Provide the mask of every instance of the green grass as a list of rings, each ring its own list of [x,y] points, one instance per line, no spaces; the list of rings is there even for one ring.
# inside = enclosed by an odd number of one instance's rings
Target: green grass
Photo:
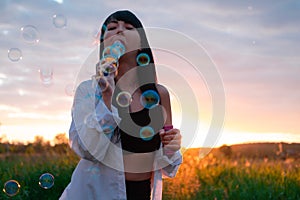
[[[163,199],[212,199],[252,199],[293,200],[300,199],[300,161],[296,159],[281,160],[279,159],[266,160],[258,158],[254,159],[239,158],[230,159],[213,155],[209,155],[202,159],[192,155],[187,151],[184,155],[184,161],[175,179],[164,179]],[[58,199],[61,194],[69,182],[73,171],[79,159],[74,153],[62,154],[44,154],[40,155],[30,155],[22,154],[0,155],[0,184],[2,189],[5,182],[12,179],[17,180],[21,186],[19,193],[13,197],[9,197],[3,192],[0,193],[0,199],[41,199],[45,200],[50,199]],[[47,172],[55,176],[55,183],[53,187],[47,190],[40,187],[38,182],[40,175]]]
[[[288,172],[284,172],[281,166],[275,164],[262,166],[261,164],[254,163],[253,165],[245,168],[238,166],[233,167],[229,166],[225,167],[221,166],[205,170],[197,170],[201,185],[195,199],[204,199],[207,197],[213,197],[219,199],[271,199],[269,200],[278,199],[300,199],[300,194],[299,171]],[[295,175],[298,174],[298,177]]]
[[[0,199],[40,199],[47,200],[58,199],[69,182],[71,177],[72,172],[75,168],[78,158],[73,155],[72,156],[62,155],[63,156],[55,155],[50,155],[45,154],[41,155],[8,155],[1,158],[1,162],[0,169],[1,177],[0,184],[3,189],[3,187],[5,182],[9,180],[17,180],[21,186],[20,190],[18,194],[12,197],[10,197],[3,192],[2,191],[0,195]],[[54,182],[54,186],[49,189],[44,189],[39,186],[39,178],[42,174],[47,172],[52,174],[55,177]]]

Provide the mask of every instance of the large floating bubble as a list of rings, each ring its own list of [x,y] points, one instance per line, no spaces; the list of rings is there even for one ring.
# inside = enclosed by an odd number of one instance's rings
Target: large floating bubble
[[[16,62],[20,60],[22,60],[22,51],[18,48],[10,48],[8,51],[8,57],[11,61]]]
[[[11,197],[17,195],[19,192],[21,186],[20,185],[18,182],[19,181],[14,180],[11,180],[7,181],[4,185],[3,192],[7,195]]]
[[[39,178],[39,183],[40,187],[44,188],[45,189],[51,189],[49,188],[53,187],[54,183],[54,176],[52,174],[48,173],[46,173],[42,174]]]
[[[32,25],[27,25],[21,28],[21,35],[23,39],[26,43],[33,44],[34,44],[38,43],[40,39],[39,37],[39,33],[36,27]]]

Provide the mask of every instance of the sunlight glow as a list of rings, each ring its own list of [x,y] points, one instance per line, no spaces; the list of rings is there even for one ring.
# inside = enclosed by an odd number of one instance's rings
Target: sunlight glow
[[[55,2],[60,3],[58,4],[63,4],[63,0],[52,0]]]

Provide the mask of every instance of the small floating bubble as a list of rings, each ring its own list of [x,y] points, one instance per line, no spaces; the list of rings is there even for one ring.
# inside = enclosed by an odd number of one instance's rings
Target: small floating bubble
[[[102,56],[103,58],[109,56],[110,54],[110,52],[111,46],[106,47],[103,51]]]
[[[20,60],[22,60],[22,51],[18,48],[10,48],[8,51],[8,57],[11,61],[16,62]]]
[[[39,37],[39,33],[36,27],[32,25],[27,25],[21,28],[21,35],[23,39],[26,43],[33,44],[34,44],[38,43],[40,39]]]
[[[64,15],[60,14],[55,14],[55,16],[54,14],[52,18],[53,20],[53,25],[57,28],[65,28],[67,25],[67,19]]]
[[[117,104],[121,107],[128,107],[132,101],[132,97],[130,93],[125,91],[122,91],[117,95],[116,100]]]
[[[74,85],[72,84],[67,84],[65,87],[65,94],[69,96],[73,96],[74,94]]]
[[[152,139],[155,134],[153,128],[149,126],[148,126],[141,128],[140,132],[140,136],[143,140],[147,141]]]
[[[44,188],[45,189],[51,189],[49,188],[53,187],[54,183],[54,176],[52,174],[48,173],[46,173],[42,174],[39,178],[39,183],[40,187]]]
[[[140,53],[137,57],[136,60],[138,65],[141,66],[145,66],[149,64],[150,62],[150,58],[148,54],[144,53]]]
[[[44,85],[48,85],[52,84],[53,78],[53,69],[50,67],[45,66],[43,67],[42,67],[39,69],[40,77],[41,80]]]
[[[112,50],[110,51],[115,50],[117,53],[118,51],[118,58],[120,57],[125,53],[126,49],[122,42],[121,43],[118,39],[117,42],[116,40],[112,46]]]
[[[118,64],[119,64],[116,58],[109,56],[105,56],[107,57],[103,57],[100,61],[99,65],[96,67],[99,67],[98,71],[106,75],[116,72],[118,68]]]
[[[143,92],[140,98],[140,101],[141,103],[144,107],[149,109],[154,107],[159,104],[160,99],[159,95],[156,91],[152,90],[145,90],[147,91]]]
[[[20,185],[18,182],[19,181],[14,180],[10,180],[6,182],[5,182],[3,190],[3,192],[7,195],[11,197],[17,195],[19,192],[21,186]]]

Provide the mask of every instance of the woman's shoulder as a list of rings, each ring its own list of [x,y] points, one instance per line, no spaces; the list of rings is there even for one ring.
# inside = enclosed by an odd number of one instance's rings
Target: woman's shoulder
[[[166,87],[160,84],[157,84],[156,87],[157,88],[159,95],[160,93],[161,98],[169,98],[169,92]]]
[[[168,124],[172,124],[172,119],[171,104],[170,99],[169,92],[165,86],[157,84],[157,89],[160,96],[160,103],[164,108],[166,112],[167,116],[166,114],[167,119],[166,117],[166,122],[164,123]]]
[[[77,87],[77,90],[79,88],[84,89],[88,89],[86,88],[90,89],[94,87],[93,86],[94,81],[92,80],[86,80],[81,82],[80,82]]]

